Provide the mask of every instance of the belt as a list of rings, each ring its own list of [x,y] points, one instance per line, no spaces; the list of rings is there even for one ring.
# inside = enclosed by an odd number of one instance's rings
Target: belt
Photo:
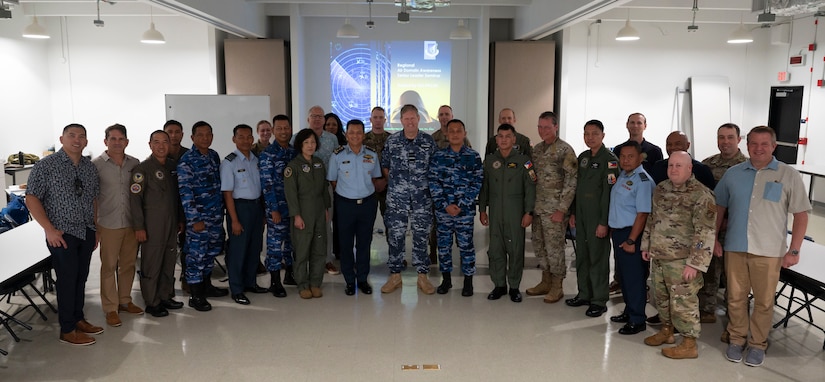
[[[621,230],[630,229],[633,227],[631,226],[627,226],[625,227],[618,228],[610,227],[610,228],[614,230]]]
[[[251,199],[253,200],[247,199],[234,199],[234,202],[237,204],[256,204],[260,203],[261,199],[259,198],[255,199]]]
[[[339,194],[336,193],[335,196],[340,199],[360,205],[374,197],[374,194],[372,194],[363,198],[357,199],[352,199],[344,197]]]

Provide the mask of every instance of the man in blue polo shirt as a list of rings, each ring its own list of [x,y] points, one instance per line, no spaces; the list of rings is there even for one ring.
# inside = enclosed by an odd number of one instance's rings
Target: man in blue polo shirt
[[[382,177],[381,169],[377,153],[363,145],[365,135],[363,122],[359,120],[352,120],[347,123],[346,132],[347,144],[334,150],[330,159],[327,178],[333,186],[335,198],[334,205],[338,218],[341,270],[346,283],[345,295],[354,295],[356,283],[363,294],[372,294],[372,288],[367,280],[370,266],[369,261],[373,227],[377,212],[377,199],[375,195],[375,181]],[[356,253],[352,253],[355,245]]]
[[[749,350],[744,359],[745,365],[757,367],[762,365],[772,320],[775,294],[781,267],[788,268],[798,263],[802,243],[806,230],[811,206],[806,194],[804,185],[798,172],[789,166],[778,161],[772,154],[776,148],[776,135],[772,128],[758,125],[747,134],[747,147],[750,159],[730,168],[724,175],[715,189],[717,212],[716,228],[719,232],[726,212],[728,212],[727,234],[723,243],[727,288],[729,322],[727,328],[729,343],[725,356],[730,362],[742,362],[746,341]],[[792,233],[790,248],[787,244],[787,216],[790,212],[793,216]],[[754,306],[753,311],[749,316],[749,295],[752,290]],[[714,251],[717,256],[723,249],[722,244],[717,240]]]
[[[648,263],[641,258],[640,241],[651,208],[652,194],[656,184],[642,166],[642,150],[639,142],[629,141],[619,147],[619,159],[621,171],[614,186],[611,190],[608,219],[617,267],[622,280],[621,289],[626,306],[622,314],[610,317],[611,322],[626,323],[619,331],[620,334],[630,335],[645,331],[645,308],[646,298],[645,283],[648,273]]]

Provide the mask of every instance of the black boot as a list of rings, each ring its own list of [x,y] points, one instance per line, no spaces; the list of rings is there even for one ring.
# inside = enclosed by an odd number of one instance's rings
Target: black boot
[[[442,275],[443,279],[441,285],[437,287],[437,293],[440,294],[446,294],[452,286],[450,273],[448,272],[442,272]]]
[[[280,270],[270,271],[271,279],[271,284],[269,288],[269,292],[271,292],[275,297],[282,298],[288,296],[281,282],[280,275]]]
[[[289,266],[285,266],[285,275],[283,280],[283,284],[286,285],[297,285],[297,284],[294,278],[293,266],[291,265],[287,265]]]
[[[229,293],[227,289],[215,287],[212,283],[211,276],[211,272],[204,276],[204,297],[226,297]]]
[[[473,295],[473,276],[471,275],[469,276],[465,276],[464,279],[464,285],[461,294],[463,296],[468,297]]]
[[[190,284],[191,295],[189,299],[189,306],[199,311],[210,311],[212,307],[210,303],[206,299],[204,295],[204,289],[205,287],[204,282],[199,282],[201,283]]]

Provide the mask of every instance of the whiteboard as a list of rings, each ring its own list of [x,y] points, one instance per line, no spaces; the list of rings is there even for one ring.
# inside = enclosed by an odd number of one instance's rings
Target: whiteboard
[[[183,125],[184,137],[181,144],[190,149],[192,145],[191,136],[191,129],[193,124],[199,121],[205,121],[212,126],[214,138],[211,148],[217,152],[223,158],[236,149],[232,139],[232,129],[239,124],[246,124],[255,129],[257,122],[270,119],[270,99],[268,95],[262,96],[240,95],[183,95],[165,94],[166,120],[173,119],[179,121]]]
[[[691,149],[694,159],[700,161],[718,152],[716,134],[718,127],[731,121],[730,94],[730,85],[727,77],[721,76],[695,76],[690,78],[691,119],[692,123],[690,131],[686,133],[691,142]]]

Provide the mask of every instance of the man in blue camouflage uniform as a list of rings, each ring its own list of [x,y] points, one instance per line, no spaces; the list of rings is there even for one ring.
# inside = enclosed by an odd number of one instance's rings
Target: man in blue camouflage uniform
[[[286,292],[281,282],[280,271],[284,266],[286,273],[283,284],[295,285],[292,268],[293,260],[292,254],[293,250],[290,235],[290,220],[284,190],[283,172],[288,162],[295,158],[296,152],[289,143],[292,136],[292,128],[288,116],[280,114],[273,117],[273,134],[275,138],[275,142],[267,147],[261,154],[260,165],[261,184],[263,191],[266,215],[267,235],[266,243],[267,253],[265,265],[271,276],[270,292],[276,297],[286,297]]]
[[[466,130],[464,123],[456,118],[447,122],[447,134],[448,147],[435,152],[430,160],[429,185],[436,216],[439,264],[443,277],[442,283],[437,289],[438,294],[446,294],[452,286],[450,274],[453,268],[452,259],[453,234],[460,250],[462,270],[464,277],[464,285],[461,296],[473,296],[472,278],[475,273],[475,250],[473,244],[473,234],[475,211],[475,202],[481,188],[483,169],[480,155],[465,144]]]
[[[187,255],[185,275],[191,291],[189,306],[199,311],[210,311],[211,306],[205,297],[217,297],[228,294],[228,291],[219,289],[211,285],[211,273],[215,257],[222,251],[225,237],[223,225],[224,207],[220,181],[220,159],[217,153],[209,148],[213,138],[212,127],[203,120],[193,124],[192,133],[193,148],[182,156],[177,167],[180,195],[186,222],[186,236],[185,251]]]
[[[429,267],[429,259],[427,255],[427,244],[432,222],[432,202],[428,186],[429,161],[436,148],[435,142],[430,135],[420,131],[418,125],[421,118],[415,105],[406,104],[401,111],[401,119],[403,130],[390,136],[386,142],[381,163],[382,171],[388,180],[387,207],[384,224],[387,228],[389,247],[388,263],[391,274],[387,282],[381,289],[383,293],[390,293],[401,287],[402,282],[400,274],[404,257],[406,229],[409,222],[413,234],[412,247],[412,262],[418,273],[418,287],[426,294],[433,294],[435,289],[427,278]]]

